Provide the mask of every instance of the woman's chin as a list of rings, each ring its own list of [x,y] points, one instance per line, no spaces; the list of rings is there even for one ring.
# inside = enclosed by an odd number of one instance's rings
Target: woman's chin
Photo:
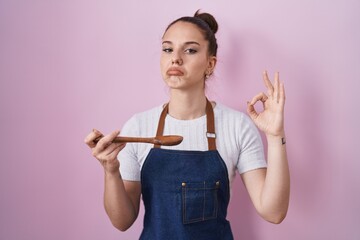
[[[177,89],[182,87],[183,86],[183,82],[181,78],[176,76],[172,76],[165,80],[165,81],[168,87],[171,88]]]

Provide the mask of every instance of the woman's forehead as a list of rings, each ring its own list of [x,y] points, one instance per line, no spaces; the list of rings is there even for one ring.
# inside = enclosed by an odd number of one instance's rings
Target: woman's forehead
[[[187,42],[192,41],[203,41],[205,40],[203,34],[199,28],[195,25],[191,23],[187,22],[180,21],[175,23],[171,26],[168,29],[165,33],[163,37],[163,41],[168,41],[172,42],[177,41],[183,41]]]

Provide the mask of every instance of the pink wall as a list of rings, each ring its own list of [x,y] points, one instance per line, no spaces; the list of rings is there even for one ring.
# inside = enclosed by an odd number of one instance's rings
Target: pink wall
[[[106,132],[119,128],[134,113],[158,105],[167,100],[167,91],[162,82],[159,71],[160,40],[165,27],[172,19],[185,15],[192,15],[199,7],[214,14],[220,25],[218,40],[220,45],[216,78],[212,79],[208,89],[211,98],[240,110],[245,110],[246,100],[263,89],[260,72],[265,69],[272,73],[279,70],[287,91],[286,122],[289,158],[292,176],[291,204],[287,218],[281,225],[272,225],[262,220],[255,212],[238,177],[234,186],[230,217],[236,238],[260,240],[267,239],[287,240],[314,239],[360,239],[360,193],[358,185],[360,181],[360,163],[358,153],[359,120],[358,93],[360,86],[360,2],[356,0],[246,1],[126,1],[98,1],[90,0],[44,1],[0,0],[0,128],[2,137],[0,147],[0,239],[12,240],[27,239],[136,239],[141,231],[142,213],[133,227],[126,233],[117,232],[111,225],[102,207],[103,175],[101,167],[92,157],[88,149],[83,143],[83,138],[94,127]]]

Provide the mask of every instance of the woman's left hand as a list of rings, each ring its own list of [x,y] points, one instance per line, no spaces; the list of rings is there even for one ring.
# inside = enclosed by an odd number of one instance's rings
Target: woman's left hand
[[[248,113],[258,128],[262,131],[267,135],[278,136],[284,136],[284,114],[285,94],[284,85],[279,80],[279,73],[276,71],[275,76],[274,84],[272,84],[268,77],[266,70],[263,74],[263,79],[266,86],[268,90],[268,95],[262,92],[256,95],[248,104],[247,109]],[[253,106],[260,100],[263,104],[263,111],[258,113]]]

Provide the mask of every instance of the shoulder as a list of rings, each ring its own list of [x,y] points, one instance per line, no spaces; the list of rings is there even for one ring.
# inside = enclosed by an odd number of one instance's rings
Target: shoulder
[[[246,124],[251,124],[252,121],[251,120],[248,116],[248,115],[243,112],[234,109],[220,103],[216,103],[216,107],[214,108],[214,112],[216,119],[217,117],[219,121],[225,121],[229,123],[234,123],[241,124],[239,123]]]
[[[216,121],[215,119],[217,129],[219,134],[226,138],[230,138],[234,139],[240,145],[245,141],[250,138],[257,138],[260,136],[257,128],[253,122],[248,115],[240,111],[231,108],[221,104],[217,104],[214,110]]]

